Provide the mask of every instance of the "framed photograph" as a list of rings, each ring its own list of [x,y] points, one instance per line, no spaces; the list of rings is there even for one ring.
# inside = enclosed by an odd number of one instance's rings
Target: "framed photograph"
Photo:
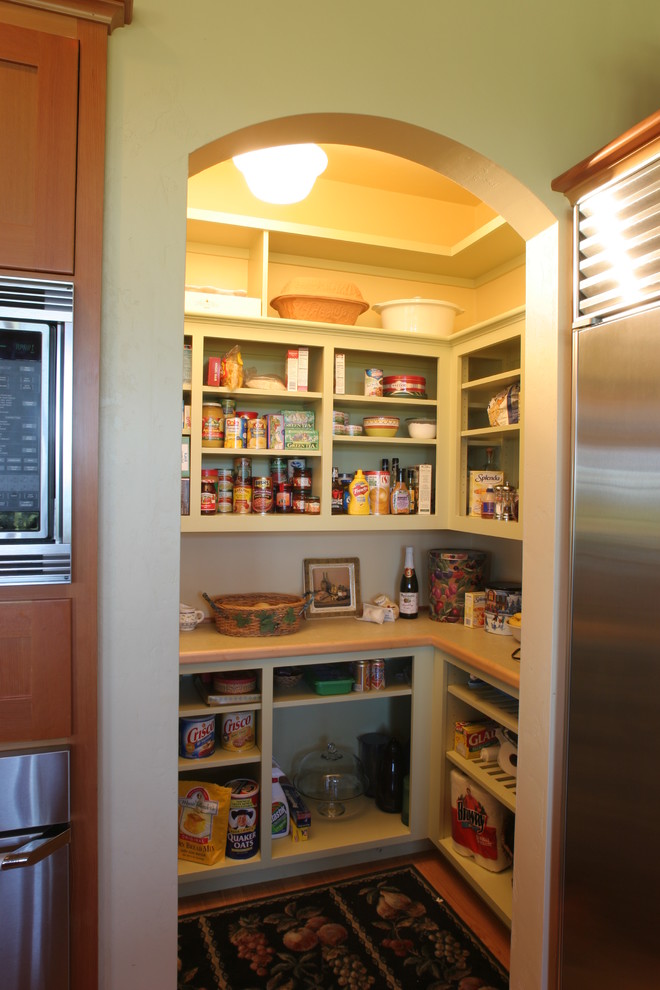
[[[303,560],[303,571],[304,593],[311,592],[313,597],[306,615],[308,619],[328,617],[360,616],[362,612],[359,573],[359,558],[309,558]]]

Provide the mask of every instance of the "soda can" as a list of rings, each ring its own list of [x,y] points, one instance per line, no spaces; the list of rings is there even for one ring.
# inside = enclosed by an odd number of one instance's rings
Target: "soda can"
[[[370,663],[366,660],[355,661],[354,670],[354,682],[352,690],[358,692],[362,692],[369,691],[371,686],[370,675]]]
[[[382,690],[385,686],[385,663],[384,659],[380,659],[371,661],[370,670],[370,686],[372,690]]]

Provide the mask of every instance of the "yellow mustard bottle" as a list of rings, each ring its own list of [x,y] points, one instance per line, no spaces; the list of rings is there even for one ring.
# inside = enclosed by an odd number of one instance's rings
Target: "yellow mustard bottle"
[[[358,469],[349,485],[349,496],[347,513],[354,515],[369,515],[368,484],[361,469]]]

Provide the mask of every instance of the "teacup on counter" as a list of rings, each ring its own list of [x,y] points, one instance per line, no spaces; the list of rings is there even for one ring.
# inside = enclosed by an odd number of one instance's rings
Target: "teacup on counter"
[[[179,622],[181,631],[190,631],[196,628],[197,625],[204,620],[205,616],[204,612],[180,602]]]

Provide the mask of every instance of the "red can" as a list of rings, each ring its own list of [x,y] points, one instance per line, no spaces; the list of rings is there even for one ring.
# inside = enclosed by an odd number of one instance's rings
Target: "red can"
[[[371,690],[382,690],[385,686],[385,662],[383,658],[371,661],[370,669],[370,686]]]

